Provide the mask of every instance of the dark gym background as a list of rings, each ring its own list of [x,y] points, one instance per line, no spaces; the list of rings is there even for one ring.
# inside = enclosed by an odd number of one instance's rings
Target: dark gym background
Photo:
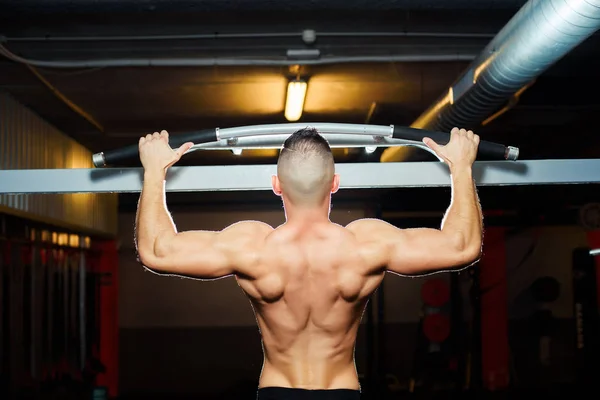
[[[300,73],[310,77],[302,121],[411,125],[458,77],[526,1],[518,0],[351,0],[297,1],[135,0],[0,0],[0,44],[11,52],[0,51],[0,162],[3,169],[44,168],[91,168],[91,154],[135,143],[140,135],[167,128],[172,134],[205,128],[286,122],[283,113],[287,83],[298,71],[289,66],[119,67],[69,68],[29,65],[16,59],[69,62],[88,60],[230,58],[284,58],[289,49],[319,49],[322,55],[343,57],[378,56],[382,61],[302,66]],[[132,242],[136,195],[75,194],[71,195],[0,195],[1,398],[183,398],[224,399],[253,398],[261,365],[260,338],[250,306],[233,279],[205,282],[155,276],[137,264]],[[356,358],[365,398],[385,399],[457,395],[572,395],[584,390],[598,395],[593,373],[598,370],[598,302],[595,260],[585,252],[600,245],[600,195],[597,186],[481,187],[480,194],[486,218],[485,254],[480,264],[459,274],[412,279],[388,276],[370,303],[357,341]],[[532,82],[504,113],[470,127],[487,140],[520,147],[522,159],[597,158],[600,154],[597,120],[600,109],[600,37],[597,32]],[[401,227],[438,226],[449,200],[449,189],[403,189],[387,190],[346,190],[335,195],[332,221],[342,224],[366,216],[379,216]],[[169,193],[168,203],[179,229],[221,229],[241,219],[255,219],[276,225],[284,221],[280,201],[271,193]],[[180,165],[214,165],[276,163],[277,150],[250,150],[237,157],[229,151],[196,152],[183,158]],[[380,162],[381,150],[369,154],[360,148],[334,150],[336,162]],[[303,42],[301,32],[310,28],[321,34],[313,45]],[[392,55],[412,56],[413,62],[383,60]],[[439,307],[428,307],[423,300],[432,298],[441,299]],[[442,335],[441,344],[430,344],[431,335]],[[433,312],[443,321],[422,319]]]

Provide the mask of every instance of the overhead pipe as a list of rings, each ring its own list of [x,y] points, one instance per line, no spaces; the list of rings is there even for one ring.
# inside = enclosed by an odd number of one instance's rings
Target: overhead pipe
[[[53,61],[28,59],[12,53],[9,49],[0,44],[0,54],[13,61],[27,65],[44,68],[105,68],[128,67],[190,67],[213,66],[281,66],[304,65],[320,65],[350,63],[414,62],[437,62],[470,61],[476,58],[475,54],[450,53],[430,54],[407,54],[342,56],[333,56],[321,57],[319,50],[308,52],[289,49],[285,58],[262,57],[256,58],[229,57],[161,58],[127,58]],[[311,58],[301,58],[307,56]]]
[[[559,60],[600,28],[600,0],[529,0],[485,48],[460,77],[441,97],[412,123],[410,127],[440,131],[449,131],[454,127],[473,129],[504,106],[512,97]],[[415,155],[413,150],[390,148],[382,152],[381,162],[403,161]]]
[[[445,38],[468,39],[479,39],[492,38],[494,34],[481,33],[437,32],[382,31],[372,32],[362,32],[358,31],[352,32],[318,32],[311,30],[305,30],[301,31],[293,32],[252,33],[254,32],[238,33],[225,33],[185,34],[157,35],[135,35],[129,36],[125,35],[109,36],[53,36],[49,35],[45,36],[0,37],[0,42],[62,42],[129,41],[160,41],[183,40],[252,39],[291,38],[300,38],[307,42],[307,36],[322,37],[350,37],[354,38],[371,37],[399,37],[422,38]]]

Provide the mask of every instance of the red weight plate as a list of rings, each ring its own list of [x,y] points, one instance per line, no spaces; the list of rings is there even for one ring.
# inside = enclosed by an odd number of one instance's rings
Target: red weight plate
[[[423,331],[425,335],[430,341],[440,343],[447,339],[450,333],[450,319],[445,315],[437,313],[433,314],[430,314],[425,317],[423,321]]]

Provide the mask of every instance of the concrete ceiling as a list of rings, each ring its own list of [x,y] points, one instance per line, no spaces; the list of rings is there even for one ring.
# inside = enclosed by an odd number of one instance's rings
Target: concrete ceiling
[[[171,11],[192,11],[211,12],[220,11],[231,12],[240,11],[301,10],[415,10],[431,9],[452,10],[513,10],[523,5],[527,0],[321,0],[317,1],[273,0],[100,0],[0,0],[0,5],[6,5],[10,12],[21,13],[41,12],[45,13],[81,12],[106,12],[156,11],[160,12]]]
[[[132,1],[0,0],[0,35],[5,36],[4,46],[15,54],[31,60],[64,61],[134,59],[211,58],[284,60],[288,49],[318,49],[324,57],[410,56],[417,60],[445,55],[457,56],[455,60],[437,61],[336,63],[302,67],[310,81],[302,122],[342,122],[409,125],[466,69],[468,56],[476,56],[525,1],[402,1],[335,0],[302,2],[257,0],[253,1]],[[288,66],[122,67],[94,68],[35,68],[36,73],[99,123],[100,129],[67,106],[27,66],[0,57],[0,90],[5,90],[94,152],[131,144],[142,134],[162,129],[175,133],[198,129],[264,123],[282,123],[286,83],[290,73]],[[486,139],[522,147],[524,158],[598,157],[599,144],[595,120],[600,107],[600,41],[597,34],[541,76],[513,109],[484,127],[472,127]],[[245,152],[241,158],[226,152],[198,152],[186,157],[185,164],[274,163],[277,152]],[[338,162],[378,160],[377,154],[368,156],[361,149],[335,152]],[[317,40],[313,45],[302,42],[301,33],[305,28],[317,31]],[[565,147],[565,137],[579,137]],[[368,118],[373,103],[376,111]]]

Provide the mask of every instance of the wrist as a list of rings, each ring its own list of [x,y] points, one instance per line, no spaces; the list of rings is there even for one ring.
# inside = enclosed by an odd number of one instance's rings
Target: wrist
[[[464,164],[466,165],[454,165],[450,167],[450,171],[451,175],[472,175],[472,165],[468,165]]]
[[[165,171],[161,169],[145,169],[144,172],[144,181],[150,180],[153,181],[164,181],[166,177],[166,171]]]

